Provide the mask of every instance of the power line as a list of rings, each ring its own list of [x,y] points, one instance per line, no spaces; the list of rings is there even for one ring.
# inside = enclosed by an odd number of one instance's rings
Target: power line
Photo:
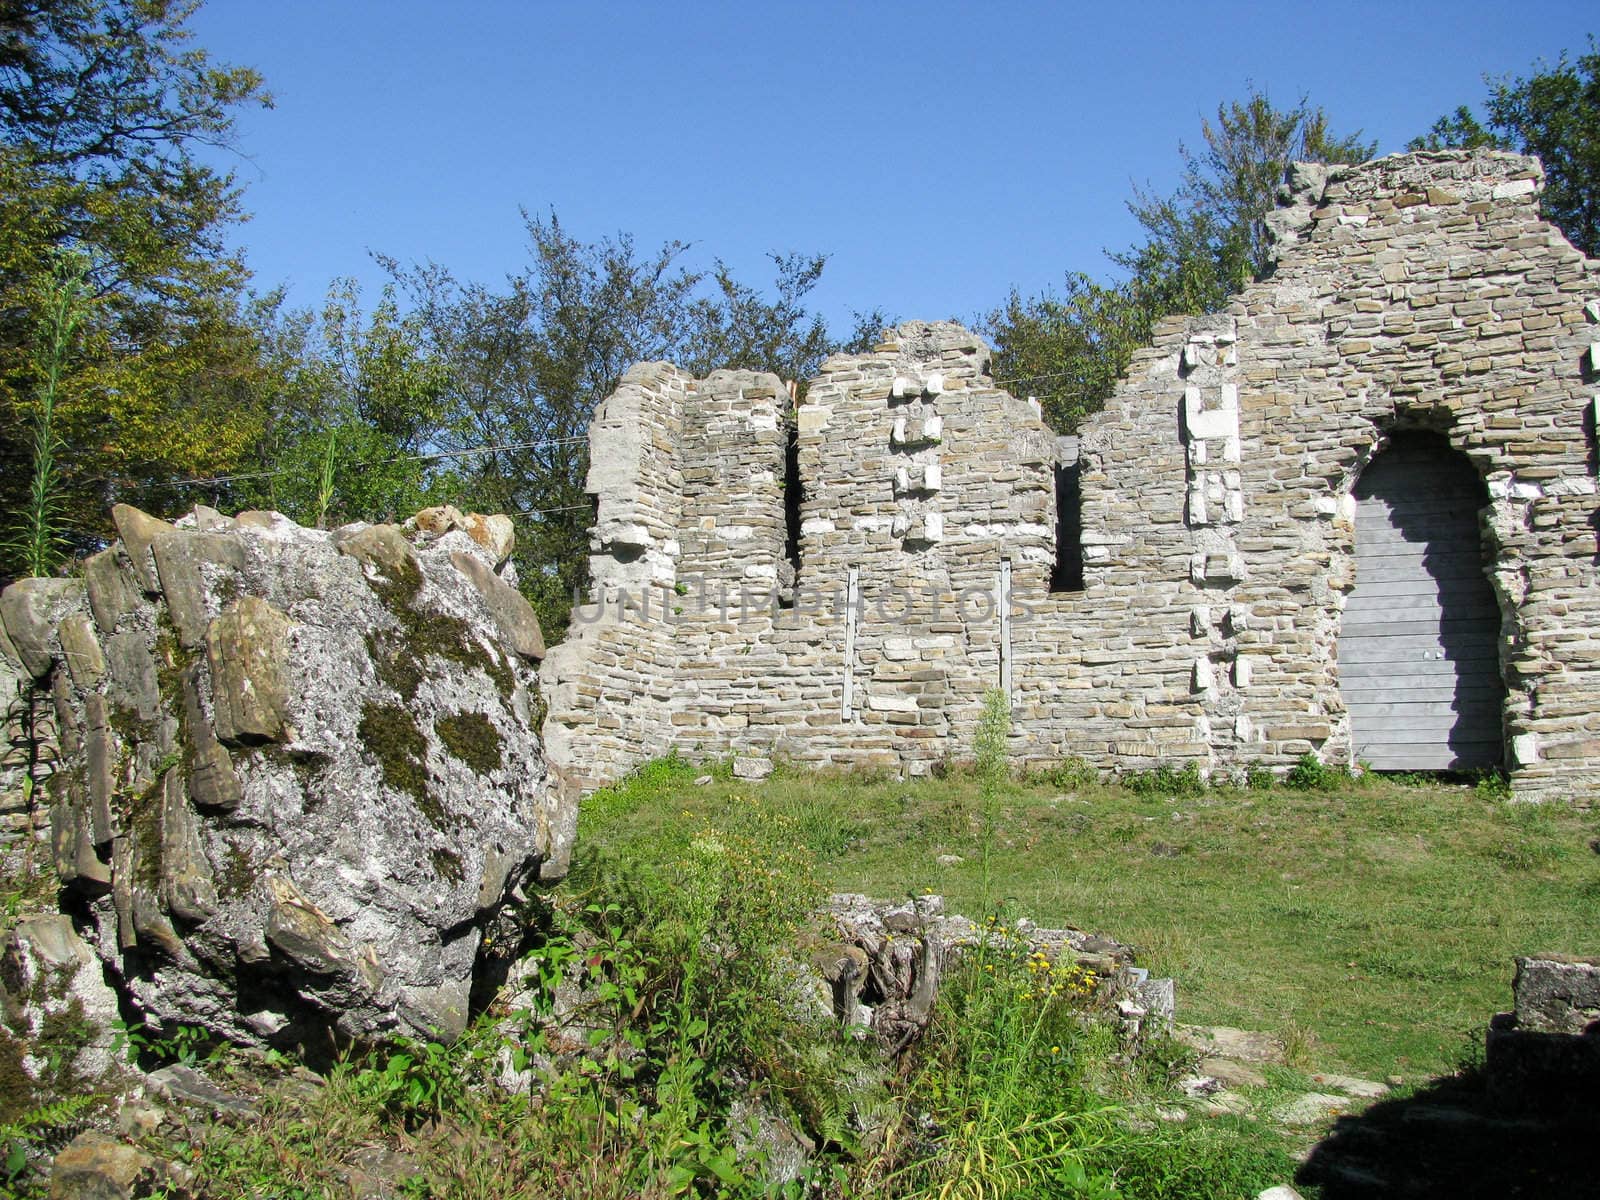
[[[559,438],[483,445],[424,454],[404,455],[358,462],[350,466],[358,470],[404,462],[422,462],[455,459],[490,453],[529,450],[587,442],[587,435]],[[240,481],[270,478],[292,473],[296,468],[283,467],[275,470],[252,472],[240,472],[204,478],[195,478],[172,481],[170,487],[211,487]]]
[[[1070,371],[1054,372],[1032,376],[990,380],[993,384],[998,385],[1017,383],[1030,383],[1044,380],[1077,376],[1077,372]]]

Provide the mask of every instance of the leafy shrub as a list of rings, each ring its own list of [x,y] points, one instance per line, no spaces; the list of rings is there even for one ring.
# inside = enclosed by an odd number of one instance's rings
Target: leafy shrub
[[[1166,763],[1148,771],[1128,773],[1123,780],[1125,786],[1135,794],[1144,797],[1162,795],[1192,797],[1202,795],[1206,790],[1206,780],[1202,775],[1198,763],[1191,761],[1180,770]]]
[[[1302,791],[1326,791],[1335,789],[1350,778],[1348,771],[1342,768],[1328,765],[1314,754],[1308,752],[1300,757],[1284,778],[1286,787]]]
[[[1041,768],[1036,768],[1029,772],[1028,781],[1042,783],[1064,790],[1081,790],[1100,784],[1100,773],[1081,756],[1069,755],[1054,763]]]

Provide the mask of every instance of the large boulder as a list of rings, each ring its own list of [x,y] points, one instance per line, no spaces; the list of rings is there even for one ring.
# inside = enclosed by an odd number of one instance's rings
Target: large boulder
[[[548,780],[536,728],[538,632],[506,578],[498,519],[441,530],[362,525],[326,532],[302,528],[278,514],[249,512],[230,519],[207,509],[170,524],[121,505],[115,514],[121,539],[88,563],[82,581],[22,581],[0,597],[9,655],[53,702],[60,766],[47,783],[55,860],[69,907],[124,991],[155,1024],[199,1024],[239,1042],[327,1044],[330,1033],[367,1040],[393,1033],[449,1038],[463,1029],[485,935],[531,880],[564,874],[576,823],[574,801]]]

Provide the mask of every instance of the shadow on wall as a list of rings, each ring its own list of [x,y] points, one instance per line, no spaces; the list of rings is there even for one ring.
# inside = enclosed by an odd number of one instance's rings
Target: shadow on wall
[[[1506,695],[1499,664],[1500,611],[1485,570],[1479,517],[1488,500],[1486,488],[1468,459],[1437,433],[1403,431],[1370,463],[1357,482],[1356,583],[1345,609],[1338,648],[1343,694],[1350,713],[1356,756],[1378,770],[1468,770],[1501,767],[1504,762],[1503,709]]]

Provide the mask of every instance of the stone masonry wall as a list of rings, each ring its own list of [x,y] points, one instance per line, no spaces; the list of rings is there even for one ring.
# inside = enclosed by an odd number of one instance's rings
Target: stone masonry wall
[[[701,382],[660,363],[635,368],[593,423],[591,490],[598,494],[594,603],[544,666],[549,760],[593,785],[673,746],[702,756],[748,750],[806,762],[921,771],[968,754],[984,691],[1004,685],[1012,698],[1014,757],[1040,763],[1075,754],[1106,770],[1195,763],[1207,771],[1287,766],[1306,752],[1348,763],[1353,750],[1335,662],[1341,611],[1354,580],[1354,481],[1396,430],[1443,433],[1486,480],[1483,558],[1501,605],[1507,763],[1520,796],[1600,798],[1600,600],[1593,412],[1600,361],[1600,264],[1584,259],[1536,211],[1542,176],[1536,160],[1481,151],[1408,154],[1353,167],[1295,167],[1274,218],[1278,267],[1213,317],[1166,320],[1079,441],[1084,591],[1049,594],[1056,542],[1055,441],[1034,406],[995,387],[983,341],[954,323],[905,324],[866,354],[830,358],[791,417],[799,471],[785,473],[788,395],[776,377],[722,371]],[[800,488],[797,565],[784,552],[787,489]]]

